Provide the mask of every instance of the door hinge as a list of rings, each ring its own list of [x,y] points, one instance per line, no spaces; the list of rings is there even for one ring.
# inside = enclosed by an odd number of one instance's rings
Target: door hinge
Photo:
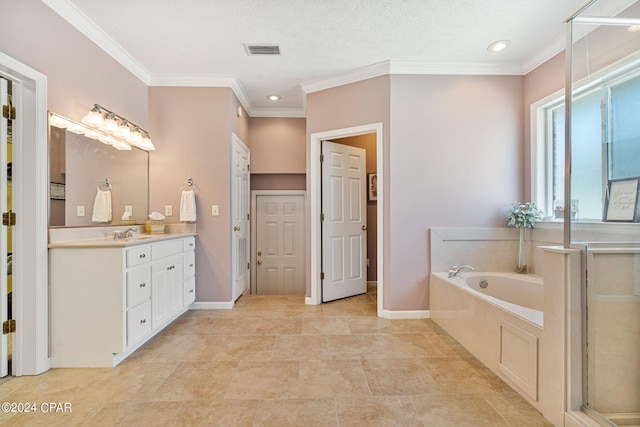
[[[325,220],[325,216],[324,213],[321,213],[320,216],[320,220],[323,221]]]
[[[250,171],[250,164],[247,164],[247,171]]]
[[[16,332],[16,323],[15,319],[10,319],[5,321],[4,321],[2,325],[2,334],[5,335]]]
[[[324,162],[324,156],[322,153],[320,156],[320,161],[321,163]]]
[[[11,211],[9,211],[2,214],[2,225],[7,226],[15,226],[16,224],[16,216],[15,212]]]
[[[247,220],[250,220],[250,215],[248,212],[247,216]]]
[[[320,275],[321,280],[324,280],[325,278],[325,273],[323,272],[321,272]]]
[[[12,105],[11,98],[9,98],[9,100],[8,105],[3,105],[2,108],[2,116],[6,119],[12,120],[16,120],[16,109],[17,108]]]
[[[250,269],[250,263],[247,263],[247,269]]]

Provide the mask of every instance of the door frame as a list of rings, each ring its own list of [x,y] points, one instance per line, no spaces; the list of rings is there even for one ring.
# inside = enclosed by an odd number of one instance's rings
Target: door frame
[[[349,137],[372,133],[376,133],[376,172],[378,177],[377,200],[377,311],[378,317],[384,317],[383,303],[384,299],[384,215],[385,191],[384,179],[385,173],[384,164],[383,135],[383,124],[379,122],[370,124],[315,133],[310,134],[310,146],[309,171],[310,177],[309,198],[310,222],[310,267],[309,274],[311,289],[311,296],[306,298],[306,304],[313,305],[318,305],[322,303],[321,292],[322,283],[320,279],[321,265],[321,245],[322,241],[320,216],[321,210],[321,167],[320,158],[322,141]]]
[[[252,295],[256,294],[257,275],[256,257],[257,223],[257,196],[303,196],[304,199],[303,212],[306,211],[307,203],[307,194],[306,190],[251,190],[251,201],[250,212],[251,226],[250,262],[251,266],[250,287],[250,292]],[[306,241],[303,243],[303,247],[306,251]],[[306,240],[306,234],[303,234],[303,238]],[[306,270],[305,272],[305,282],[306,280]]]
[[[13,316],[17,324],[12,343],[12,374],[16,376],[41,374],[50,368],[48,345],[49,338],[48,287],[48,199],[49,195],[48,158],[47,77],[37,71],[0,51],[0,74],[13,81],[13,101],[19,118],[14,122],[13,171],[13,209],[19,219],[13,229]]]

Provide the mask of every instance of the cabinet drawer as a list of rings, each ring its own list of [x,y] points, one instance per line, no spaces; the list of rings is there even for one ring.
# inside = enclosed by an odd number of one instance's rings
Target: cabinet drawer
[[[185,307],[191,305],[195,300],[195,277],[192,277],[184,281],[184,294],[183,298]]]
[[[187,279],[195,275],[195,251],[184,252],[183,258],[185,260],[183,261],[184,265],[184,279]]]
[[[127,345],[130,346],[134,344],[151,331],[151,301],[147,301],[127,311]]]
[[[176,239],[163,242],[155,243],[152,247],[152,259],[156,260],[173,255],[178,254],[183,252],[183,244],[182,239]]]
[[[193,237],[188,237],[183,239],[183,250],[184,252],[191,251],[195,250],[195,238]]]
[[[126,252],[127,267],[131,267],[150,261],[151,257],[151,251],[149,245],[143,245],[132,247],[127,249]]]
[[[131,270],[127,272],[127,282],[126,286],[127,292],[127,307],[133,307],[144,301],[149,299],[151,295],[151,265],[146,265]]]

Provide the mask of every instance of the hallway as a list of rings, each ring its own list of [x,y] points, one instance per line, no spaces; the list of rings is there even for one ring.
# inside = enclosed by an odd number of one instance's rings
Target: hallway
[[[375,290],[367,294],[318,306],[305,306],[303,296],[242,296],[233,310],[212,310],[190,311],[114,369],[53,369],[40,376],[14,378],[0,384],[0,397],[3,402],[35,402],[38,413],[0,413],[0,424],[15,426],[53,425],[128,426],[416,426],[550,426],[541,415],[430,320],[392,320],[376,318]],[[42,402],[71,403],[71,413],[41,413]]]

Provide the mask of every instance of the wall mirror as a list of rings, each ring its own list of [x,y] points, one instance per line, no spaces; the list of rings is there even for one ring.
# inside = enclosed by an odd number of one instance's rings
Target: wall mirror
[[[131,219],[138,224],[143,224],[148,214],[148,186],[149,157],[147,152],[134,147],[130,150],[119,150],[110,145],[66,129],[49,125],[49,166],[50,188],[49,227],[98,226],[119,225],[126,208],[131,210]],[[111,186],[111,200],[112,212],[111,221],[93,222],[93,211],[98,189],[104,191],[106,178]]]

